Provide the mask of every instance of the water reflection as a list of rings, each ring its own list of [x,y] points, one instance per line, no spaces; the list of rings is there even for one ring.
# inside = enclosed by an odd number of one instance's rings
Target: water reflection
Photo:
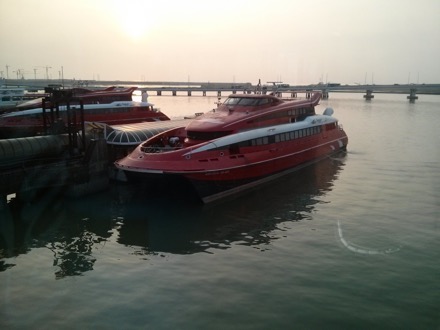
[[[59,192],[50,192],[41,197],[38,203],[21,205],[14,201],[1,210],[0,247],[0,271],[6,271],[16,265],[9,260],[37,248],[46,248],[53,252],[53,263],[56,279],[82,274],[93,269],[98,256],[93,252],[109,242],[131,248],[132,253],[148,259],[151,255],[170,253],[175,254],[189,254],[201,252],[211,253],[217,249],[226,249],[238,244],[264,250],[273,240],[279,238],[275,231],[283,231],[284,224],[311,218],[311,213],[318,203],[324,202],[322,196],[330,190],[344,164],[344,158],[332,158],[308,167],[245,195],[213,205],[203,205],[153,195],[147,199],[132,186],[116,185],[107,192],[72,201],[57,197]],[[12,259],[18,263],[20,259]]]

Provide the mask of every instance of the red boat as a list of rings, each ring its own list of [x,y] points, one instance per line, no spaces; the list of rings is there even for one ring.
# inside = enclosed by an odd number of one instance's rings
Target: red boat
[[[71,92],[71,97],[76,99],[78,105],[80,100],[85,104],[98,104],[109,103],[117,101],[131,101],[133,92],[137,89],[137,87],[123,88],[119,88],[112,86],[105,89],[99,90],[93,90],[84,88],[76,87],[68,90]],[[42,97],[34,98],[34,99],[21,103],[16,106],[16,110],[24,110],[31,109],[42,108],[43,104],[42,103],[44,97],[50,94],[46,94]],[[51,106],[50,102],[46,102],[46,108],[50,108]]]
[[[176,128],[159,134],[142,143],[128,156],[115,162],[116,167],[126,173],[128,179],[135,177],[156,178],[154,177],[183,178],[192,184],[201,199],[206,203],[281,176],[306,165],[320,160],[338,151],[346,149],[348,138],[337,119],[331,116],[334,111],[330,108],[326,109],[323,115],[316,115],[314,109],[321,97],[321,92],[315,92],[309,100],[284,100],[271,95],[230,95],[226,101],[216,109],[196,118],[185,127]]]
[[[138,102],[132,101],[132,94],[136,87],[120,90],[115,90],[114,88],[98,91],[90,91],[86,93],[75,96],[72,103],[69,104],[69,108],[76,113],[79,119],[80,101],[84,103],[84,121],[89,122],[99,122],[111,125],[137,123],[140,122],[170,120],[169,117],[154,108],[152,104],[146,101],[146,97],[142,96],[142,102]],[[44,111],[45,117],[43,117],[43,107],[35,108],[7,113],[0,116],[0,138],[12,138],[39,135],[43,133],[49,124],[55,121],[59,130],[61,123],[68,123],[67,105],[59,106],[57,111],[49,111],[50,103]]]

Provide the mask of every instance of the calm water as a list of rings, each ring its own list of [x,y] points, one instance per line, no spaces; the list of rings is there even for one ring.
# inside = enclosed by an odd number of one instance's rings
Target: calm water
[[[316,111],[321,112],[330,105],[350,137],[348,153],[309,167],[279,181],[234,199],[207,206],[189,204],[177,199],[141,196],[130,186],[113,186],[108,191],[79,200],[59,199],[59,191],[47,192],[36,204],[13,206],[0,212],[0,328],[17,329],[28,328],[119,329],[123,328],[178,329],[432,329],[440,329],[440,96],[421,96],[413,105],[406,100],[406,95],[378,95],[370,102],[364,101],[361,94],[330,94],[329,101],[322,101]],[[149,99],[173,118],[215,108],[216,97],[153,96]]]

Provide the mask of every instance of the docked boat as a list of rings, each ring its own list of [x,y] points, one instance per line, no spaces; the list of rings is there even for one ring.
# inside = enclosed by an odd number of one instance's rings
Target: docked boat
[[[22,88],[16,87],[18,88],[10,87],[1,87],[0,90],[0,112],[6,111],[7,110],[13,108],[24,101],[25,96],[25,92],[24,88]]]
[[[79,105],[80,101],[84,104],[105,104],[118,101],[131,101],[133,92],[137,89],[137,87],[123,88],[118,88],[113,86],[103,89],[95,90],[77,87],[69,89],[68,90],[73,100],[73,104]],[[25,97],[24,102],[20,103],[16,106],[15,110],[23,110],[34,109],[43,107],[43,98],[44,98],[50,95],[46,93],[46,94],[31,98],[29,97]],[[45,107],[49,109],[52,105],[50,101],[46,101]]]
[[[91,104],[87,103],[83,105],[83,119],[87,122],[95,122],[104,123],[109,125],[126,124],[153,121],[169,120],[170,118],[156,108],[144,98],[141,102],[129,100],[123,100],[101,103],[97,100],[105,101],[112,100],[112,98],[124,98],[129,95],[131,100],[131,95],[134,89],[131,89],[129,94],[125,91],[122,93],[117,92],[113,95],[108,91],[98,94],[94,92],[93,97],[83,97],[90,102],[97,102]],[[48,126],[56,124],[58,132],[65,130],[69,120],[68,116],[67,105],[63,105],[52,111],[45,107],[17,111],[4,114],[0,116],[0,138],[10,138],[30,136],[41,134],[49,128]],[[69,104],[70,117],[77,113],[77,118],[81,118],[79,112],[81,107],[77,99],[76,103]]]
[[[299,100],[283,100],[272,95],[250,94],[239,95],[235,94],[229,96],[224,103],[212,111],[197,117],[187,125],[166,131],[155,136],[142,143],[128,156],[115,162],[115,166],[126,174],[128,179],[143,177],[148,179],[163,178],[182,178],[191,184],[203,202],[209,202],[263,183],[325,158],[334,153],[346,149],[348,138],[338,120],[332,116],[333,112],[332,108],[327,108],[322,115],[315,114],[315,108],[321,97],[321,92],[315,92],[309,99]]]

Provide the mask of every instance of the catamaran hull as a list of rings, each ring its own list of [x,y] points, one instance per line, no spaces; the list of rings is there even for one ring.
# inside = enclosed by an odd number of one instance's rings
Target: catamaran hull
[[[278,158],[259,164],[255,164],[235,169],[225,170],[221,170],[214,172],[210,172],[184,175],[194,187],[203,202],[207,203],[254,188],[279,178],[283,176],[320,161],[346,148],[346,145],[342,145],[336,148],[323,147],[305,151],[289,156]]]
[[[192,185],[200,198],[204,203],[209,203],[233,195],[237,195],[243,192],[257,188],[301,169],[328,158],[328,156],[324,156],[298,165],[294,167],[266,176],[245,180],[223,181],[209,181],[191,180]]]
[[[179,188],[184,187],[188,188],[188,185],[181,185],[182,179],[191,185],[193,189],[201,200],[205,203],[209,203],[222,198],[240,193],[247,190],[252,189],[300,169],[304,167],[322,160],[334,154],[345,150],[347,145],[348,139],[345,137],[326,143],[286,154],[277,154],[276,150],[272,151],[273,155],[272,159],[261,160],[257,162],[228,168],[220,168],[213,170],[183,171],[151,171],[139,169],[126,171],[127,176],[131,182],[141,179],[150,183],[154,183],[156,188],[162,184],[162,188],[166,185],[166,191],[175,190],[176,186],[172,182],[179,182]],[[188,189],[187,193],[191,193]]]

